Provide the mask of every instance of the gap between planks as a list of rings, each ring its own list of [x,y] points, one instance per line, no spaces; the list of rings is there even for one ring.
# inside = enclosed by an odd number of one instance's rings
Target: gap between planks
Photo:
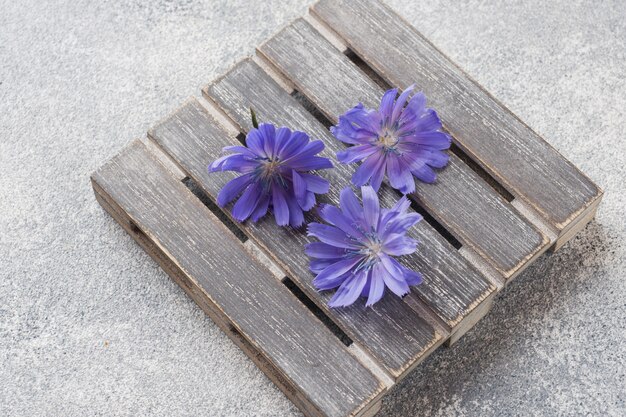
[[[595,184],[577,167],[569,161],[557,150],[542,138],[522,120],[512,112],[433,44],[419,33],[414,26],[409,23],[389,6],[383,4],[382,7],[397,17],[408,28],[413,31],[437,53],[445,59],[482,92],[491,99],[524,128],[531,132],[536,138],[554,152],[554,157],[565,162],[572,172],[579,175],[583,182],[589,182],[584,186],[590,186],[594,188],[595,194],[581,206],[569,214],[568,218],[558,223],[551,223],[549,219],[556,220],[551,214],[532,202],[530,197],[521,191],[523,184],[519,184],[520,189],[510,184],[501,172],[499,176],[497,171],[490,172],[487,168],[488,164],[484,163],[479,155],[465,149],[465,143],[457,140],[457,144],[464,154],[479,165],[483,171],[482,177],[487,176],[510,193],[512,188],[518,191],[517,204],[512,204],[526,215],[527,219],[549,238],[550,250],[555,251],[570,239],[592,219],[603,195],[603,190]],[[310,17],[306,19],[309,23],[314,22],[317,29],[324,36],[330,32],[332,38],[339,41],[331,41],[332,45],[345,44],[337,48],[341,51],[347,49],[358,54],[351,46],[350,35],[345,39],[340,29],[336,29],[331,26],[317,9],[324,1],[322,0],[309,8]],[[389,77],[384,77],[383,69],[376,70],[372,65],[366,63],[369,69],[390,83]],[[364,63],[368,61],[365,57],[361,57]],[[521,271],[517,271],[512,275],[516,275]],[[341,29],[341,24],[337,27]]]
[[[171,277],[205,312],[254,362],[306,415],[317,416],[326,416],[291,379],[275,365],[271,358],[266,358],[255,342],[248,339],[239,328],[238,324],[230,319],[214,301],[210,294],[192,277],[183,269],[165,247],[160,244],[149,231],[144,231],[138,222],[109,195],[96,179],[96,171],[91,179],[96,198],[101,205],[123,228]],[[379,385],[375,393],[351,413],[350,417],[363,417],[372,416],[379,410],[382,399],[389,387],[385,386],[386,381],[382,381],[370,371]],[[231,233],[227,226],[221,222],[213,214],[209,214],[215,224],[221,226],[225,233]],[[165,167],[147,146],[143,148],[155,163]],[[359,362],[354,353],[343,347],[343,349]],[[169,170],[163,169],[164,176],[171,176]],[[262,263],[258,259],[253,258],[255,263],[262,267]],[[119,156],[127,151],[128,147],[116,155]],[[232,241],[237,241],[236,236],[231,236]],[[299,302],[304,311],[309,310]],[[136,140],[136,145],[144,141]],[[239,243],[244,250],[244,245]]]
[[[559,235],[557,229],[551,226],[541,215],[537,210],[523,200],[514,196],[510,203],[514,210],[531,223],[544,237],[544,242],[540,248],[527,259],[521,262],[509,277],[505,278],[494,268],[486,262],[482,258],[476,251],[465,245],[460,249],[460,253],[493,283],[499,291],[521,273],[531,263],[548,250],[556,251],[588,223],[593,217],[603,195],[601,191],[598,197],[589,204],[578,216],[578,220],[572,223]],[[351,49],[337,32],[309,10],[303,18],[308,23],[316,30],[339,51],[345,54]],[[258,52],[260,46],[252,60],[289,93],[293,93],[296,89],[292,82],[285,77],[264,55]],[[500,182],[481,167],[480,171],[473,170],[489,183],[495,181],[498,185]],[[378,73],[364,61],[363,62],[374,74]],[[376,81],[368,71],[364,71],[369,78]],[[460,147],[460,151],[467,155]]]
[[[378,364],[375,359],[368,354],[357,342],[353,341],[347,349],[355,358],[382,382],[386,390],[388,390],[395,385],[393,377]],[[274,278],[283,284],[286,273],[273,261],[269,258],[262,248],[255,243],[252,239],[248,239],[243,244],[244,248],[252,257],[269,270]],[[181,181],[188,177],[173,159],[161,149],[157,143],[147,137],[141,141],[146,143],[149,151],[165,166],[174,178]],[[212,104],[203,99],[197,101],[204,101],[203,105],[214,116],[217,111]],[[234,128],[234,124],[231,124],[229,130],[235,136],[239,131]],[[442,336],[448,334],[448,332],[441,332]],[[441,331],[445,329],[437,329]],[[438,343],[435,347],[439,347]],[[423,356],[427,356],[430,352]]]
[[[444,337],[444,341],[452,333],[456,334],[456,341],[468,330],[472,327],[466,325],[455,328],[453,333],[450,326],[445,322],[421,300],[415,300],[408,297],[404,299],[410,307],[419,314]],[[484,261],[471,262],[482,258],[477,254],[471,255],[474,251],[467,247],[461,254],[473,266],[486,276],[489,282],[498,290],[503,287],[503,280],[498,278],[498,273]],[[291,82],[287,79],[270,63],[261,55],[257,54],[252,59],[265,73],[290,95],[296,90]],[[212,100],[210,96],[203,95],[202,100],[198,100],[203,107],[209,114],[219,121],[223,121],[228,124],[229,128],[234,135],[241,133],[234,120],[216,103]],[[489,308],[476,308],[472,310],[473,311],[462,319],[475,324],[478,320],[488,313]],[[244,58],[236,63],[224,74],[210,83],[214,84],[218,83],[225,77],[246,58]],[[486,305],[490,305],[487,299],[481,299],[480,302],[484,301]],[[470,253],[469,257],[466,255]]]
[[[214,307],[202,294],[202,290],[189,279],[186,275],[142,230],[137,227],[133,221],[97,183],[92,180],[92,185],[94,189],[96,198],[100,204],[113,218],[144,250],[162,268],[227,336],[260,368],[269,379],[281,389],[289,399],[295,403],[298,407],[311,415],[322,416],[318,410],[311,406],[298,390],[281,373],[272,363],[251,344],[220,310]],[[375,403],[381,403],[380,399]],[[364,417],[368,414],[361,414]]]
[[[494,268],[485,261],[477,252],[464,244],[459,251],[461,255],[483,274],[498,290],[498,291],[504,287],[505,283],[504,277]],[[261,54],[257,52],[251,59],[256,63],[279,85],[284,88],[287,93],[291,94],[296,91],[295,86],[284,76],[277,70],[275,66],[271,63]],[[219,113],[225,116],[222,111],[215,103],[204,101],[212,107],[209,111]],[[308,21],[311,20],[317,22],[313,15],[308,14],[304,19]],[[447,325],[440,323],[442,325],[450,331]],[[320,26],[323,23],[318,22]]]
[[[548,238],[551,244],[529,258],[511,278],[517,275],[548,248],[556,250],[569,240],[593,218],[602,197],[601,192],[598,197],[587,206],[583,208],[575,221],[571,223],[557,239],[557,231],[541,218],[538,212],[520,199],[516,198],[510,202],[516,209]],[[179,284],[244,352],[263,370],[273,366],[231,325],[221,323],[212,316],[216,311],[209,312],[194,297],[193,288],[184,285],[176,279]],[[165,255],[149,245],[153,243],[129,222],[120,221],[119,214],[114,214],[114,208],[96,191],[96,196],[101,204],[152,257],[174,278],[171,272],[177,266],[165,266],[161,261],[169,261]],[[391,375],[381,368],[372,357],[365,352],[358,344],[354,343],[346,349],[385,385],[387,390],[395,384]],[[475,251],[463,246],[458,251],[500,290],[505,285],[497,271],[483,260]],[[468,319],[446,340],[451,345],[489,311],[493,300],[493,294],[468,315]],[[284,280],[285,274],[264,252],[259,246],[250,239],[244,243],[245,249],[259,262],[269,269],[274,277],[280,281]],[[156,143],[149,139],[142,139],[149,149],[176,179],[181,180],[187,177],[174,160],[162,151]],[[336,33],[313,15],[307,13],[305,19],[340,51],[345,53],[348,49],[347,45],[340,39]],[[206,101],[203,97],[197,101],[209,111],[221,126],[236,135],[242,133],[216,104]],[[283,76],[261,56],[257,55],[252,59],[289,94],[296,90],[292,83]],[[425,305],[414,301],[408,303],[428,321],[443,335],[449,334],[449,328]],[[380,408],[380,398],[358,414],[364,417],[375,414]],[[278,386],[294,391],[288,384],[274,369],[274,377],[265,372]],[[439,346],[440,342],[432,347],[403,374],[405,375]]]

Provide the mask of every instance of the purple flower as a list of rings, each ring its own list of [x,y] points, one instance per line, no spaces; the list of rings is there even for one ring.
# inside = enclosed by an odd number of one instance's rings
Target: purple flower
[[[370,306],[380,300],[384,293],[386,287],[398,296],[402,296],[409,292],[409,285],[417,285],[422,282],[422,275],[405,267],[392,257],[415,253],[417,241],[404,235],[408,229],[423,218],[419,213],[407,213],[410,203],[404,195],[391,209],[381,209],[377,195],[372,186],[362,186],[361,191],[363,203],[363,208],[351,188],[344,188],[340,195],[341,209],[331,205],[322,205],[319,210],[320,216],[329,224],[313,223],[308,224],[308,235],[316,237],[321,241],[307,244],[304,251],[312,258],[309,269],[317,275],[312,282],[318,290],[328,290],[339,287],[329,302],[329,306],[334,307],[348,306],[354,303],[359,296],[367,297],[366,306]]]
[[[447,164],[449,157],[445,150],[449,148],[451,143],[450,136],[441,131],[442,124],[434,109],[426,108],[426,99],[423,93],[416,93],[406,105],[412,85],[402,93],[396,101],[397,89],[388,90],[384,95],[378,110],[365,109],[360,103],[340,117],[338,125],[331,127],[331,131],[336,138],[348,144],[356,145],[337,153],[338,160],[345,164],[364,161],[352,177],[353,185],[360,186],[369,182],[375,190],[379,189],[386,170],[391,186],[406,194],[412,193],[415,189],[414,176],[426,183],[432,183],[437,179],[433,168],[442,168]]]
[[[249,132],[246,138],[246,146],[228,146],[223,150],[234,153],[219,158],[209,166],[209,172],[222,171],[233,171],[243,174],[229,182],[222,188],[217,197],[217,204],[222,208],[241,194],[232,210],[233,217],[240,222],[250,218],[255,222],[264,216],[271,204],[277,224],[281,226],[289,224],[293,227],[300,227],[304,221],[303,211],[309,211],[316,203],[315,194],[328,193],[329,185],[327,180],[308,171],[331,168],[332,164],[329,159],[316,155],[325,148],[322,141],[309,141],[308,134],[283,127],[277,129],[271,124],[264,123]]]

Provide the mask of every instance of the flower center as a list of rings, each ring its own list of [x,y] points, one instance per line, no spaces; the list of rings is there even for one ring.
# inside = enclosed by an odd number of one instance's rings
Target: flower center
[[[368,248],[369,252],[369,256],[373,257],[374,256],[378,256],[378,255],[382,250],[382,243],[376,239],[375,241],[371,241],[365,246]]]
[[[357,271],[363,269],[368,270],[379,261],[379,256],[382,252],[382,243],[376,234],[372,233],[367,236],[369,238],[363,244],[363,248],[359,251],[360,255],[365,257],[363,259],[357,267]]]
[[[391,131],[385,128],[381,133],[378,138],[377,144],[381,147],[386,151],[393,151],[398,142],[398,138],[396,137],[395,132]]]
[[[260,174],[262,179],[267,180],[271,180],[277,174],[280,167],[280,161],[277,159],[267,159],[261,166]]]
[[[265,159],[258,167],[256,171],[257,178],[262,181],[264,187],[268,187],[275,181],[282,183],[282,177],[280,171],[281,166],[281,162],[279,158],[275,159]]]

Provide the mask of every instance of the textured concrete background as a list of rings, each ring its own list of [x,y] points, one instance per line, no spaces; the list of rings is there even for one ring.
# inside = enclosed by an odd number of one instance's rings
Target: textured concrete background
[[[168,113],[287,22],[304,13],[309,1],[168,1],[0,0],[0,416],[65,416],[120,415],[295,416],[299,412],[96,204],[89,183],[89,174],[133,138],[143,135],[151,124]],[[501,2],[434,0],[416,3],[394,0],[390,4],[607,191],[597,219],[558,254],[544,256],[501,294],[491,314],[453,348],[437,351],[386,399],[383,416],[447,415],[625,415],[626,306],[626,239],[624,169],[626,162],[625,117],[626,7],[623,2],[557,1]]]

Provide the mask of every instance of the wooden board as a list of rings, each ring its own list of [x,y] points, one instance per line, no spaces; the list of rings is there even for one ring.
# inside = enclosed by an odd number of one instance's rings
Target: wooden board
[[[479,176],[452,153],[447,168],[440,170],[436,184],[427,184],[417,181],[413,197],[452,234],[462,243],[478,253],[506,279],[512,276],[533,256],[547,248],[549,241],[541,232],[519,213]],[[260,47],[259,51],[270,62],[322,111],[334,124],[340,115],[361,101],[368,108],[377,108],[384,91],[308,23],[304,19],[299,19],[284,29]]]
[[[420,248],[415,254],[403,257],[402,261],[408,267],[423,273],[426,280],[419,286],[414,288],[409,297],[417,296],[425,302],[453,332],[472,311],[495,292],[495,286],[482,276],[446,241],[424,220],[409,233],[421,242]],[[244,60],[235,66],[224,76],[214,82],[204,90],[205,96],[214,102],[246,133],[252,128],[249,113],[249,107],[255,108],[260,120],[282,125],[294,127],[307,132],[314,138],[323,140],[326,146],[324,155],[334,160],[334,154],[342,148],[342,144],[295,99],[282,88],[255,63],[250,60]],[[350,185],[350,178],[357,167],[335,163],[335,169],[328,173],[331,184],[331,190],[327,196],[328,202],[338,205],[338,196],[342,187]],[[379,193],[381,204],[388,207],[400,198],[399,194],[384,184]]]
[[[233,326],[232,332],[239,334],[279,375],[293,391],[285,394],[296,395],[314,414],[346,416],[358,413],[383,391],[381,383],[347,351],[343,345],[266,269],[249,257],[242,245],[184,185],[175,179],[150,155],[144,144],[135,142],[121,154],[92,175],[97,194],[109,204],[118,205],[117,214],[129,219],[130,228],[136,228],[135,234],[142,235],[171,261],[170,267],[178,269],[184,277],[186,290],[193,292],[215,321],[222,325]]]
[[[399,378],[426,353],[443,341],[442,336],[435,331],[433,327],[406,304],[396,297],[386,297],[373,308],[365,308],[362,301],[346,309],[331,309],[326,305],[332,293],[318,293],[312,285],[313,274],[308,269],[309,260],[302,247],[311,239],[301,230],[277,227],[273,219],[267,217],[256,224],[248,222],[241,225],[243,231],[260,246],[284,269],[289,277],[347,334],[380,362],[385,369],[395,378]],[[233,177],[230,173],[208,174],[207,164],[222,155],[222,147],[239,144],[238,140],[220,127],[204,108],[195,100],[190,100],[187,104],[150,131],[149,136],[192,178],[204,189],[208,196],[214,200],[222,186]],[[314,217],[309,213],[307,220],[311,221]],[[323,174],[333,175],[333,170]]]
[[[376,1],[355,2],[323,0],[312,8],[313,15],[295,21],[259,48],[259,58],[243,60],[202,91],[208,101],[192,99],[152,129],[145,143],[136,141],[91,176],[97,200],[220,327],[307,416],[372,416],[380,409],[382,396],[444,341],[455,342],[488,312],[497,290],[536,259],[549,245],[558,249],[593,218],[602,196],[600,189],[467,76],[390,9]],[[326,305],[333,292],[317,293],[303,247],[309,240],[303,230],[277,227],[270,216],[259,222],[226,226],[229,208],[222,213],[211,202],[233,173],[208,174],[207,165],[221,155],[223,146],[236,145],[251,128],[249,107],[255,108],[260,120],[304,131],[327,144],[323,155],[330,158],[344,146],[327,131],[340,114],[360,101],[375,108],[387,84],[403,88],[414,82],[425,92],[459,147],[433,186],[417,182],[414,208],[427,216],[409,234],[421,242],[417,253],[399,259],[407,266],[424,274],[424,282],[403,299],[387,296],[373,308],[365,308],[362,299],[350,308],[332,309]],[[348,184],[356,166],[336,164],[336,169],[320,173],[330,181],[331,191],[317,200],[337,205],[339,191]],[[379,194],[382,206],[390,206],[401,196],[384,182]],[[306,222],[319,219],[313,211],[306,215]],[[250,239],[243,245],[235,235]],[[364,61],[355,59],[348,47]]]
[[[414,83],[426,94],[432,106],[437,109],[447,130],[452,134],[456,143],[515,196],[522,199],[541,214],[559,234],[565,233],[588,206],[601,197],[602,191],[572,164],[560,155],[557,151],[473,80],[395,12],[379,1],[322,0],[312,7],[312,12],[332,28],[347,44],[356,53],[392,85],[404,88]]]

